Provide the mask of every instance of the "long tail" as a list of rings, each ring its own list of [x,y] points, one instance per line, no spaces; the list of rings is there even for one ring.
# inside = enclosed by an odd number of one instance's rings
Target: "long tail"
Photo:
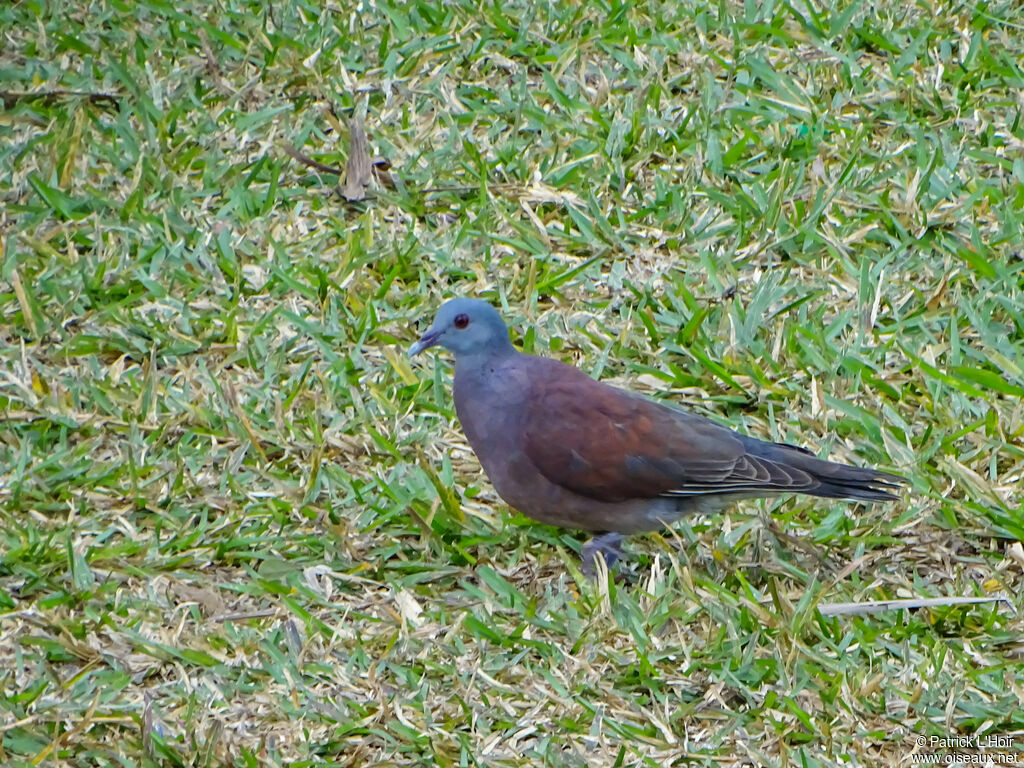
[[[747,453],[783,467],[790,467],[810,476],[813,481],[803,488],[792,488],[796,492],[827,498],[840,498],[871,502],[893,500],[898,497],[892,491],[898,491],[907,481],[899,476],[877,470],[836,463],[819,459],[803,448],[783,443],[770,443],[748,437]]]

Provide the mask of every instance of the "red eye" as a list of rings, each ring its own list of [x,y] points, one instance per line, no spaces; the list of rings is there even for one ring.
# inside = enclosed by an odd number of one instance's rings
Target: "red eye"
[[[458,314],[454,320],[454,324],[457,329],[463,329],[468,326],[470,321],[469,317],[465,314]]]

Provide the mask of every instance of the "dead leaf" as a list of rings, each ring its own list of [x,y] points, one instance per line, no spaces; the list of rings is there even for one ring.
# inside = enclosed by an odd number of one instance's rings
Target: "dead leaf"
[[[403,589],[398,591],[395,595],[395,601],[398,607],[401,617],[405,622],[414,627],[418,626],[423,609],[413,595],[408,591]]]
[[[1007,548],[1006,552],[1007,558],[1013,560],[1024,569],[1024,546],[1019,540],[1010,544]]]
[[[219,616],[225,612],[227,606],[222,596],[218,590],[175,579],[170,585],[181,602],[195,603],[200,606],[205,617]]]
[[[827,175],[824,163],[820,155],[819,155],[814,158],[812,163],[811,176],[823,182],[828,183]]]
[[[349,121],[350,139],[349,156],[346,168],[345,180],[341,190],[342,197],[350,201],[360,201],[366,198],[366,189],[370,182],[371,178],[372,165],[368,150],[368,145],[364,126],[357,117]]]
[[[390,189],[396,189],[396,184],[390,172],[391,164],[388,159],[380,157],[374,157],[372,166],[373,175],[378,182]]]
[[[928,310],[933,311],[942,304],[942,300],[947,291],[949,281],[951,273],[946,272],[943,276],[940,282],[926,302],[926,306]]]

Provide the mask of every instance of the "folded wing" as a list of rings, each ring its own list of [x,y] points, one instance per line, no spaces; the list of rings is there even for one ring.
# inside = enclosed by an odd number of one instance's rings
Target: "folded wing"
[[[886,473],[822,461],[802,449],[743,436],[702,417],[689,414],[596,381],[576,369],[554,361],[535,358],[545,368],[534,376],[524,431],[524,450],[534,465],[549,480],[580,495],[608,502],[667,495],[768,494],[791,492],[871,501],[895,498],[885,489],[898,487],[899,478]]]

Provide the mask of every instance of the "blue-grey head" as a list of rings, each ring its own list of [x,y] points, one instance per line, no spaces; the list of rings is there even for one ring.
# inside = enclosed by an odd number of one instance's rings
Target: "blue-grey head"
[[[513,350],[505,323],[496,309],[486,301],[478,299],[457,298],[448,301],[440,308],[431,326],[409,350],[410,355],[415,355],[428,348],[439,345],[451,351],[457,356],[490,355],[504,353]]]

